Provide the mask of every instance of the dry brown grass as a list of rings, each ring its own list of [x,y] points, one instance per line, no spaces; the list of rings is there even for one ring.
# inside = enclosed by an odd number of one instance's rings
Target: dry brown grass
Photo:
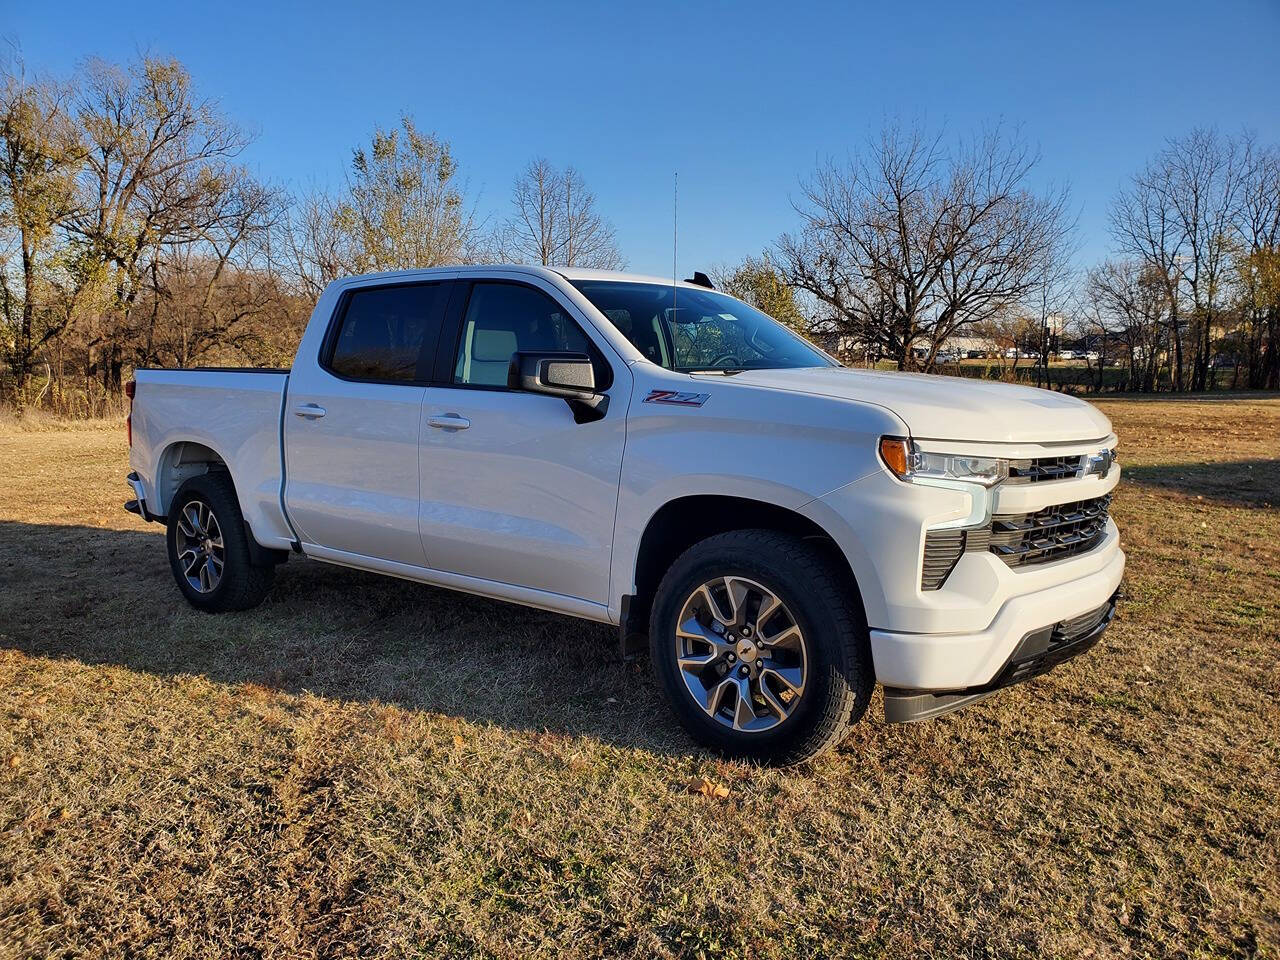
[[[264,608],[216,618],[189,610],[170,581],[159,531],[123,513],[123,431],[0,432],[0,955],[14,956],[592,956],[1027,955],[1276,956],[1280,943],[1280,668],[1280,401],[1108,403],[1128,471],[1115,508],[1129,550],[1128,598],[1113,629],[1091,654],[970,710],[917,726],[886,727],[874,712],[837,754],[809,767],[772,772],[694,754],[661,705],[646,668],[615,662],[611,631],[590,624],[307,562],[290,562]],[[704,775],[731,788],[727,800],[689,794],[689,780]]]

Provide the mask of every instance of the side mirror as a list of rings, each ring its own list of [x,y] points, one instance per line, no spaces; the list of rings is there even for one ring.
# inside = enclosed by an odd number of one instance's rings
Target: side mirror
[[[601,419],[607,411],[609,397],[596,391],[594,364],[586,354],[558,352],[515,352],[512,357],[508,373],[509,388],[560,397],[568,402],[578,423]]]

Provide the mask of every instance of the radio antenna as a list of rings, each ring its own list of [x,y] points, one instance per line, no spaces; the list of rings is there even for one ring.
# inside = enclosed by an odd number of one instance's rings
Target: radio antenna
[[[675,171],[673,182],[673,309],[671,322],[676,323],[676,312],[678,284],[677,252],[678,248],[678,171]]]

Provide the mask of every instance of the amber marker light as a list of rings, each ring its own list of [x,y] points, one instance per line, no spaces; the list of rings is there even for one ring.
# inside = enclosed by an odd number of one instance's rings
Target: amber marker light
[[[904,438],[882,437],[879,444],[880,455],[886,466],[901,479],[907,478],[910,449],[910,442]]]

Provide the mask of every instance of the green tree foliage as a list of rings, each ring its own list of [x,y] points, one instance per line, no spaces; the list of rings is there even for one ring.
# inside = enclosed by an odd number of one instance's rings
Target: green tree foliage
[[[466,207],[458,179],[458,165],[447,143],[431,133],[420,132],[411,117],[404,116],[396,129],[375,128],[370,144],[355,148],[347,184],[347,193],[333,209],[338,230],[349,237],[355,272],[366,272],[431,267],[464,261],[471,252],[475,241],[475,222]]]
[[[736,266],[715,271],[713,280],[717,288],[753,306],[801,334],[809,334],[811,326],[810,319],[802,312],[793,289],[767,256],[748,257]]]
[[[66,92],[52,83],[27,80],[20,66],[4,75],[0,89],[0,235],[5,253],[0,266],[0,320],[4,325],[3,343],[5,359],[15,382],[17,402],[26,402],[29,381],[41,349],[65,329],[70,319],[69,309],[58,293],[65,269],[64,255],[57,243],[56,226],[75,210],[76,175],[84,156],[84,146],[66,110]]]

